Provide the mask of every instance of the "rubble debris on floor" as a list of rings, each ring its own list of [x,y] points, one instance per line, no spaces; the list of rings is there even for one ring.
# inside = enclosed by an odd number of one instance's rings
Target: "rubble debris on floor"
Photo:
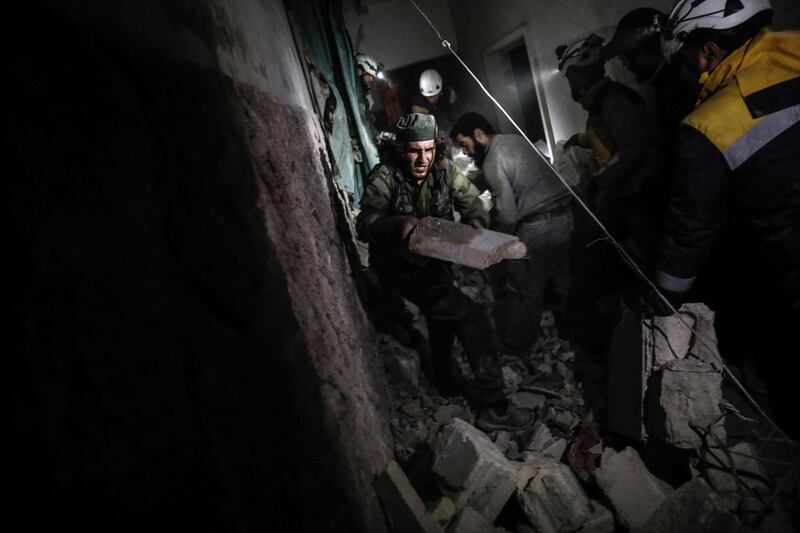
[[[658,326],[669,343],[652,338],[645,343],[650,363],[641,358],[643,329],[639,323],[636,342],[641,368],[636,378],[642,386],[639,426],[649,430],[641,435],[674,450],[685,469],[685,478],[671,485],[655,476],[648,450],[610,431],[605,420],[595,420],[603,400],[586,403],[583,384],[574,373],[575,356],[568,343],[554,335],[542,336],[527,358],[502,355],[509,406],[531,413],[536,421],[523,429],[484,432],[475,425],[478,416],[463,397],[444,397],[425,379],[419,353],[387,337],[381,341],[393,390],[391,427],[395,442],[395,458],[408,474],[412,498],[397,498],[413,526],[395,531],[421,531],[432,526],[450,532],[608,533],[622,531],[653,533],[751,531],[792,531],[790,516],[775,497],[776,487],[759,461],[759,450],[747,443],[727,444],[731,437],[722,428],[724,402],[719,383],[721,376],[710,349],[702,359],[693,355],[700,349],[692,338],[663,323]],[[469,379],[463,352],[456,342],[454,367]],[[703,309],[692,308],[688,316],[695,325],[709,318]],[[650,391],[644,402],[644,386]]]

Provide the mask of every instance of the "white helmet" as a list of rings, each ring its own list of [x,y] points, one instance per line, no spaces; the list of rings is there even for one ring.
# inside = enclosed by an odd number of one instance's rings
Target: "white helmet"
[[[420,76],[419,83],[420,91],[423,96],[433,96],[441,92],[443,85],[443,80],[440,74],[435,70],[429,69],[422,72]]]
[[[769,0],[678,0],[670,15],[662,34],[662,50],[665,58],[669,59],[681,48],[689,34],[694,30],[699,28],[723,30],[733,28],[745,22],[758,13],[772,8]]]
[[[604,38],[593,33],[588,36],[577,40],[569,44],[557,47],[555,51],[558,59],[558,70],[565,73],[568,67],[573,65],[580,66],[584,66],[593,63],[599,59],[601,54]]]
[[[371,57],[367,55],[362,53],[358,53],[355,57],[357,65],[363,69],[365,73],[369,74],[375,77],[378,77],[383,65],[380,64]]]

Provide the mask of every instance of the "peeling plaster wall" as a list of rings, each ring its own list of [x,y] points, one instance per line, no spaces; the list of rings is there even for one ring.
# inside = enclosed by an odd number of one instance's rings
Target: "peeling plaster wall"
[[[321,132],[314,117],[280,0],[219,1],[206,3],[149,0],[140,2],[44,2],[9,14],[37,36],[21,42],[8,67],[14,78],[10,110],[12,166],[19,169],[10,188],[12,226],[20,241],[13,261],[24,293],[13,308],[21,345],[12,361],[13,463],[11,477],[17,511],[33,528],[72,525],[91,530],[161,529],[305,531],[383,531],[386,523],[370,482],[391,458],[384,384],[373,333],[356,293],[342,237],[348,230],[337,207]]]

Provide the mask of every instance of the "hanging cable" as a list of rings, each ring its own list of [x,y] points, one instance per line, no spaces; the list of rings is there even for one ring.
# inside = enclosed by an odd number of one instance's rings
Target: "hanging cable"
[[[449,41],[445,39],[427,15],[414,0],[409,0],[410,2],[434,31],[442,45],[453,55],[486,95],[503,114],[537,154],[547,165],[584,210],[607,237],[608,242],[612,245],[623,260],[648,287],[653,290],[659,299],[672,312],[674,317],[700,341],[704,347],[713,353],[715,349],[712,344],[687,323],[678,311],[649,278],[621,244],[617,241],[606,227],[593,212],[581,197],[554,166],[551,162],[535,145],[509,114],[456,52]],[[800,443],[793,441],[786,434],[767,414],[736,377],[722,360],[721,364],[723,370],[763,419],[769,423],[775,431],[796,449],[800,449]]]

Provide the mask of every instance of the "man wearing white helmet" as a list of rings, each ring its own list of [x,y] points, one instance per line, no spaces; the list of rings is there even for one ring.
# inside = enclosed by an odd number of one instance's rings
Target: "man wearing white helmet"
[[[797,328],[800,324],[800,31],[772,32],[769,27],[773,11],[768,0],[680,0],[674,7],[662,35],[665,56],[684,61],[699,75],[702,86],[696,109],[683,120],[677,139],[676,166],[660,248],[656,281],[664,293],[677,304],[685,299],[724,226],[733,237],[735,250],[714,277],[726,279],[725,292],[730,295],[734,315],[760,340],[751,347],[758,361],[779,354],[798,353]],[[792,422],[792,384],[786,383],[782,366],[773,359],[763,369],[774,413],[792,426],[786,428],[797,437],[796,422]]]
[[[366,116],[367,122],[373,137],[377,136],[378,131],[375,125],[376,119],[373,109],[374,105],[374,100],[371,93],[371,89],[376,79],[382,77],[382,71],[383,65],[374,60],[372,57],[362,53],[358,53],[355,57],[357,66],[357,73],[361,83]]]
[[[439,72],[433,69],[427,69],[421,73],[419,80],[419,86],[420,94],[413,100],[412,107],[412,112],[426,114],[430,114],[435,117],[440,128],[444,131],[448,130],[452,123],[453,119],[452,106],[457,101],[457,96],[454,90],[449,86],[445,87],[443,79]]]
[[[658,180],[658,145],[652,117],[647,113],[644,100],[633,90],[605,76],[604,59],[601,55],[603,37],[594,34],[557,49],[558,68],[566,77],[573,97],[588,113],[585,131],[575,135],[567,143],[567,147],[576,144],[593,150],[597,168],[587,188],[586,196],[602,222],[619,241],[633,247],[641,255],[654,256],[658,217],[653,207],[656,199],[652,191]],[[575,343],[585,352],[600,354],[608,347],[619,310],[617,294],[635,281],[618,275],[624,267],[612,247],[586,245],[603,237],[594,224],[579,212],[575,219],[572,286],[569,307]]]

